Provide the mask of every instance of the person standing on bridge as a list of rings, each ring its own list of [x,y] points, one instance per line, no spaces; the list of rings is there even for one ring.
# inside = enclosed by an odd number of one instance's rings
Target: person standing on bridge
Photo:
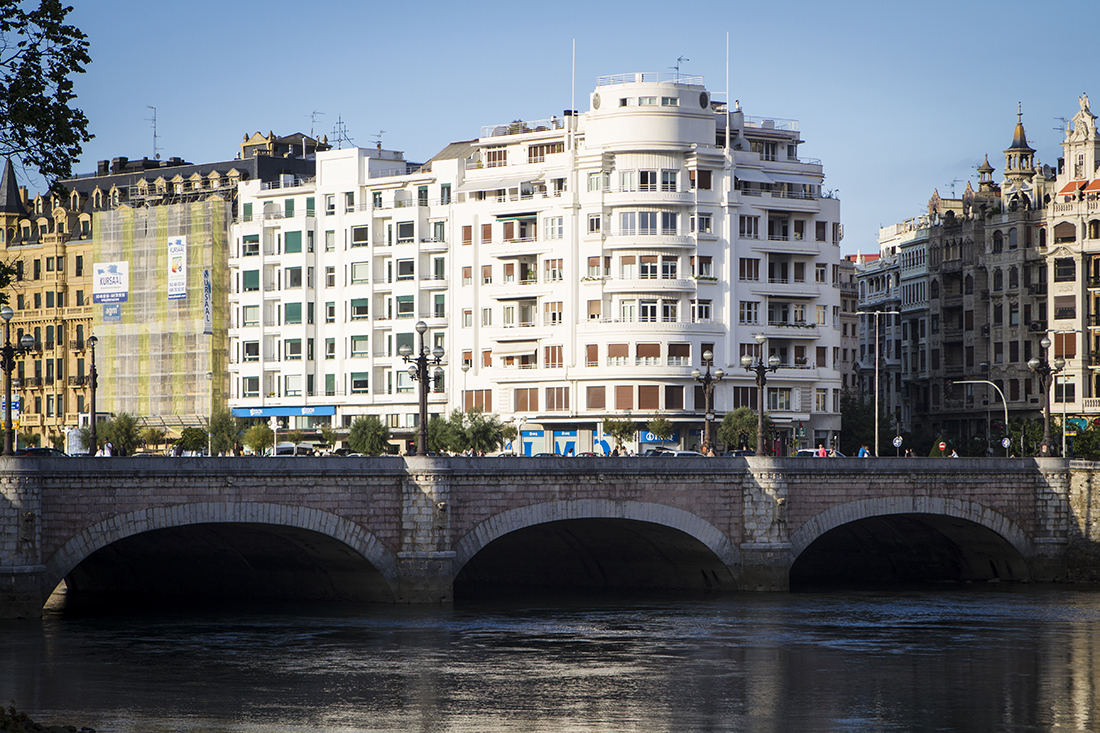
[[[857,457],[862,458],[869,458],[871,455],[866,445],[860,447],[858,452]]]

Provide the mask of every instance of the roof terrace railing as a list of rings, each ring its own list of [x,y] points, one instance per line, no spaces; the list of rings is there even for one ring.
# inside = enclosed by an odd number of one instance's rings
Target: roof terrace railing
[[[675,72],[637,72],[623,74],[607,75],[598,77],[597,82],[598,87],[641,82],[649,83],[660,82],[690,85],[703,85],[703,77],[683,75]]]

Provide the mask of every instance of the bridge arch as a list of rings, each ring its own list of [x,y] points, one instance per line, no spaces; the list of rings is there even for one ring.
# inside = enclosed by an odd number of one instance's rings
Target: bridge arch
[[[741,560],[739,551],[729,538],[709,522],[685,510],[653,503],[630,501],[591,499],[546,502],[504,511],[481,522],[465,534],[456,544],[453,568],[456,578],[460,580],[473,559],[496,541],[521,531],[552,526],[564,526],[568,522],[584,523],[605,522],[600,527],[606,530],[611,526],[605,523],[619,521],[621,526],[629,526],[645,533],[648,528],[663,533],[659,540],[709,550],[708,562],[727,571],[725,578],[706,579],[706,587],[731,587],[739,581]],[[668,556],[660,549],[652,549],[655,555]]]
[[[795,530],[790,536],[790,550],[788,569],[794,568],[809,547],[837,528],[856,525],[866,520],[906,519],[933,525],[930,531],[935,532],[944,527],[944,523],[953,520],[963,520],[987,538],[991,535],[996,535],[996,543],[1012,556],[1009,565],[1022,566],[1024,575],[1029,574],[1028,562],[1034,557],[1035,549],[1029,537],[1021,527],[1003,514],[978,503],[957,499],[938,497],[897,496],[862,499],[832,507],[816,515]],[[988,545],[980,551],[988,552]]]
[[[395,556],[377,538],[357,524],[330,512],[314,508],[259,502],[234,503],[230,502],[204,502],[144,509],[110,517],[86,527],[60,547],[47,561],[47,594],[92,554],[113,544],[145,533],[206,525],[227,525],[264,526],[315,533],[348,548],[352,554],[369,563],[380,574],[391,596],[397,587],[398,571]]]

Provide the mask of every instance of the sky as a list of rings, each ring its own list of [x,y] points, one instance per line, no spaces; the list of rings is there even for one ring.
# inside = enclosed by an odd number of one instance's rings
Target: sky
[[[681,74],[701,76],[716,100],[726,99],[728,34],[729,97],[740,100],[746,115],[798,119],[804,142],[799,155],[823,159],[826,188],[838,192],[845,229],[842,254],[877,252],[878,228],[923,214],[932,192],[961,195],[986,153],[999,178],[1021,104],[1027,136],[1039,162],[1056,165],[1062,138],[1059,119],[1073,117],[1082,91],[1100,99],[1093,32],[1100,23],[1100,4],[1092,0],[1034,2],[971,0],[877,0],[754,2],[600,2],[508,3],[374,2],[331,0],[322,3],[191,0],[173,3],[126,0],[75,0],[69,20],[88,34],[92,64],[76,80],[77,105],[87,113],[94,136],[73,171],[90,174],[99,159],[154,157],[153,106],[159,154],[198,163],[233,159],[244,136],[256,132],[333,134],[341,120],[353,145],[374,146],[380,134],[384,148],[404,151],[407,160],[425,161],[451,141],[477,138],[481,126],[559,115],[572,104],[583,113],[598,76],[634,72],[669,72],[679,63]]]

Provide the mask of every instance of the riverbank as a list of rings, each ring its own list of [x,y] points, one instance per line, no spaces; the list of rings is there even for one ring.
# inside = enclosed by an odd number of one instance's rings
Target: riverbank
[[[37,723],[31,719],[27,714],[19,711],[12,705],[5,709],[0,709],[0,731],[7,733],[96,733],[95,729],[87,727],[78,728],[71,725],[48,725]]]

